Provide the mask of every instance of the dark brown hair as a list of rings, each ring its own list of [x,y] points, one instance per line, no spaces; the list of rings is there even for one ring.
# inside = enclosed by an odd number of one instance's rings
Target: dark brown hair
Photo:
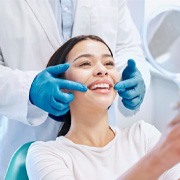
[[[108,45],[99,37],[94,35],[80,35],[82,36],[77,36],[72,38],[62,45],[52,56],[49,61],[47,65],[47,67],[49,66],[53,66],[66,63],[67,59],[66,59],[68,54],[75,45],[80,42],[86,40],[93,40],[101,42],[106,45],[110,52],[112,56],[113,56],[112,52]],[[58,136],[62,136],[66,135],[70,128],[71,124],[71,118],[70,111],[69,111],[59,119],[61,119],[65,122],[64,123],[59,133],[58,132]],[[58,78],[64,78],[64,74],[59,74]]]

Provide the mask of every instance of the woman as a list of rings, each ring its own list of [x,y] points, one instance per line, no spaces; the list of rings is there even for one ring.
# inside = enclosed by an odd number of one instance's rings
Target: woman
[[[170,154],[169,149],[163,147],[170,147],[168,141],[168,135],[155,146],[156,148],[152,149],[160,137],[160,133],[152,126],[142,121],[135,124],[128,128],[120,129],[108,126],[108,109],[111,105],[117,93],[114,89],[114,85],[120,80],[119,74],[115,67],[113,56],[110,49],[105,42],[98,37],[94,36],[78,36],[67,41],[63,46],[58,49],[49,62],[47,66],[53,66],[59,64],[70,63],[70,68],[58,77],[79,82],[86,85],[88,89],[86,93],[66,90],[65,86],[63,91],[75,94],[75,99],[70,105],[70,112],[64,116],[64,124],[56,141],[40,142],[33,143],[29,150],[27,158],[27,170],[29,179],[45,179],[49,180],[58,179],[73,180],[71,179],[82,180],[87,179],[96,180],[105,179],[109,180],[114,179],[136,179],[140,180],[149,179],[156,179],[162,174],[162,179],[178,179],[180,176],[180,168],[176,167],[163,174],[167,170],[180,161],[180,145],[175,148],[178,152]],[[162,160],[162,155],[166,156],[168,154],[169,158]],[[127,62],[134,67],[134,61]],[[180,119],[176,123],[180,128]],[[180,132],[178,137],[180,141]],[[172,161],[172,156],[175,157]]]

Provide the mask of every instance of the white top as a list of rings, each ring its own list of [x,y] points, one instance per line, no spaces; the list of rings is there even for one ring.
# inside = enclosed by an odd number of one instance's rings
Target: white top
[[[113,128],[116,135],[114,139],[105,146],[101,148],[99,147],[93,147],[82,145],[76,144],[66,138],[62,136],[57,138],[56,141],[42,142],[37,142],[32,144],[28,152],[27,161],[27,169],[28,175],[30,180],[42,180],[53,180],[57,179],[66,180],[112,180],[118,177],[135,163],[153,147],[160,138],[160,134],[158,130],[153,126],[144,122],[145,121],[141,121],[136,123],[129,128],[121,129]],[[180,175],[180,165],[175,168],[170,170],[161,177],[161,179],[165,180],[177,180]]]

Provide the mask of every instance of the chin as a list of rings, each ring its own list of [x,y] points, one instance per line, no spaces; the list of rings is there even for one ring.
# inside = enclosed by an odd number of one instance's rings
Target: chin
[[[96,94],[97,95],[82,94],[83,93],[80,94],[76,93],[74,101],[75,102],[79,105],[81,104],[81,105],[85,107],[85,106],[89,106],[87,107],[92,108],[90,107],[94,108],[95,106],[95,109],[107,109],[111,106],[114,101],[115,97],[115,94],[104,95]]]
[[[97,100],[99,101],[96,100],[91,103],[92,104],[94,105],[92,106],[96,106],[98,108],[108,109],[112,104],[113,101],[111,100],[104,99],[102,100]]]

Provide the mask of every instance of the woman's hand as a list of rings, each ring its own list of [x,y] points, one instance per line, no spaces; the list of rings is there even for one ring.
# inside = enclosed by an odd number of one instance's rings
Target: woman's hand
[[[157,155],[159,156],[159,159],[162,164],[164,164],[165,168],[169,169],[170,168],[174,165],[180,162],[180,114],[178,114],[174,119],[173,121],[172,121],[168,124],[166,132],[163,134],[159,142],[155,147],[154,150],[157,151]]]
[[[163,173],[171,168],[175,165],[180,162],[180,114],[178,114],[174,120],[169,123],[165,132],[162,136],[159,141],[153,149],[142,158],[132,167],[120,177],[116,180],[132,180],[136,179],[141,180],[147,179],[146,180],[158,179]]]

